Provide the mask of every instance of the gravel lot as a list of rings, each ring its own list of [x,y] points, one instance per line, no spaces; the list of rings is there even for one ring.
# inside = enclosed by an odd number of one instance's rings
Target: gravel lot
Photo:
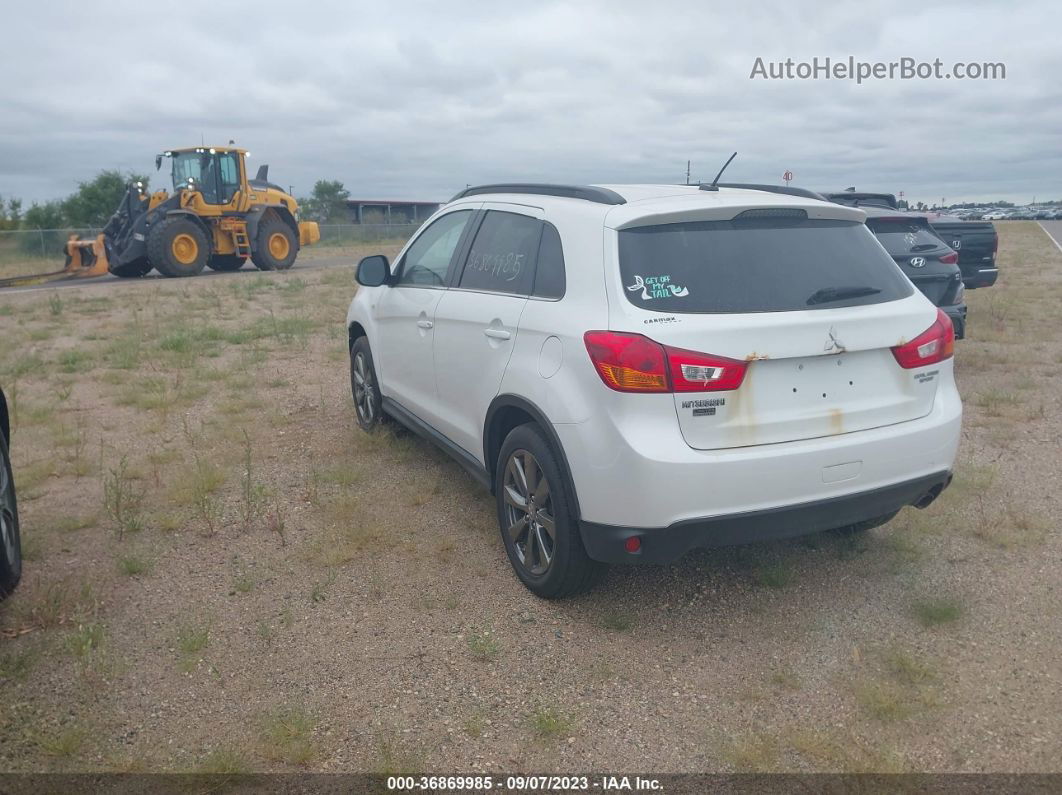
[[[614,569],[598,591],[567,603],[538,602],[512,576],[495,526],[492,500],[452,462],[414,436],[358,432],[349,398],[343,315],[353,287],[351,266],[202,280],[160,281],[0,297],[0,380],[17,405],[14,457],[28,558],[21,590],[0,606],[0,770],[30,770],[609,771],[1058,771],[1062,752],[1062,570],[1059,378],[1062,373],[1062,254],[1036,223],[1000,222],[1000,285],[971,292],[969,338],[958,344],[957,371],[967,411],[955,485],[935,504],[854,539],[831,536],[694,554],[674,566]]]

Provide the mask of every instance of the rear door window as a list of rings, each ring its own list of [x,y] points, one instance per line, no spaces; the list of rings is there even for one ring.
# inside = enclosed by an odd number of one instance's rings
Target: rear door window
[[[534,218],[514,213],[490,210],[485,215],[473,241],[458,287],[466,289],[527,296],[531,293],[535,277],[535,267],[543,222]]]
[[[564,258],[560,236],[555,226],[547,221],[543,223],[542,237],[537,260],[533,296],[550,299],[558,299],[563,297],[566,289],[566,279]]]
[[[668,313],[736,313],[793,311],[880,303],[907,297],[913,293],[911,284],[862,223],[801,217],[759,217],[726,221],[697,221],[630,228],[618,232],[620,269],[628,301],[641,308]]]

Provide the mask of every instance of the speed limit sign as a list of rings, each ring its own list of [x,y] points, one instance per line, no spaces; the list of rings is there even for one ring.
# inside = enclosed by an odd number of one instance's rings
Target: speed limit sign
[[[783,175],[783,179],[788,186],[789,182],[793,179],[793,174],[790,170],[786,170]]]

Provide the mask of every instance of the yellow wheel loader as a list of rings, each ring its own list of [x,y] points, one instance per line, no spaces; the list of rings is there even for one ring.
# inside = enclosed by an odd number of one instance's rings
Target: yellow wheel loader
[[[111,273],[124,278],[142,277],[154,269],[166,277],[197,276],[206,266],[218,271],[237,271],[249,257],[259,270],[283,270],[292,267],[300,248],[317,242],[321,235],[316,222],[299,221],[297,201],[279,186],[268,181],[268,166],[262,165],[254,179],[248,179],[246,168],[247,151],[236,147],[199,147],[166,151],[155,158],[157,171],[165,159],[171,159],[173,194],[161,190],[148,195],[141,182],[132,184],[100,236],[89,242],[72,237],[65,246],[66,264],[62,271],[0,280],[0,287],[28,285],[63,279],[83,278]]]

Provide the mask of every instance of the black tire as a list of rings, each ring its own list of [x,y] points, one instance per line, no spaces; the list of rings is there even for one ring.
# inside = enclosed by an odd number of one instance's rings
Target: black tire
[[[125,264],[112,267],[110,272],[116,276],[123,278],[140,278],[148,274],[153,268],[146,256]]]
[[[382,408],[382,402],[371,351],[367,337],[361,335],[350,348],[351,386],[357,421],[360,428],[367,432],[373,431],[386,421]]]
[[[0,431],[0,600],[14,591],[21,577],[21,552],[18,511],[14,484],[7,443]]]
[[[207,264],[212,270],[222,272],[233,272],[238,270],[245,264],[246,258],[231,254],[217,254],[210,257]]]
[[[178,215],[167,218],[153,228],[149,234],[147,245],[149,262],[165,277],[186,277],[198,275],[205,267],[209,258],[211,249],[206,235],[200,226],[193,220]]]
[[[255,248],[252,254],[252,261],[259,270],[267,271],[276,270],[286,270],[292,266],[298,253],[299,241],[293,229],[283,221],[274,215],[267,215],[258,225]]]
[[[893,519],[900,512],[897,510],[884,515],[852,524],[836,528],[830,531],[839,535],[855,535],[875,528],[885,524]]]
[[[590,590],[606,571],[605,565],[588,558],[572,508],[571,496],[552,447],[536,425],[526,424],[512,429],[502,444],[496,467],[496,500],[499,529],[508,557],[517,576],[532,593],[544,599],[560,599]],[[549,522],[553,524],[553,535],[549,533]]]

